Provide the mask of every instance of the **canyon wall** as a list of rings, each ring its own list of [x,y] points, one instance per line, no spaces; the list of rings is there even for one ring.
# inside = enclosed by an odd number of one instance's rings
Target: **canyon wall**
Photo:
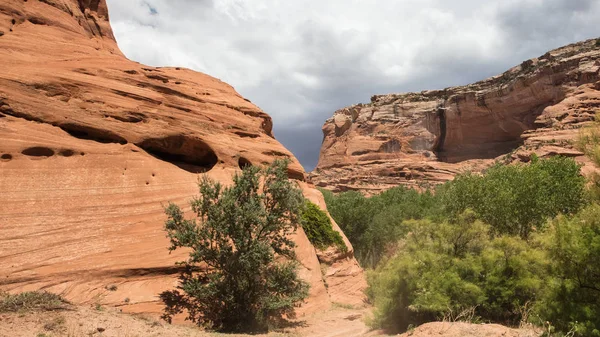
[[[527,161],[533,153],[541,157],[558,154],[574,157],[584,165],[589,164],[581,152],[573,147],[581,127],[591,122],[600,110],[600,39],[594,39],[559,48],[534,59],[528,60],[500,75],[470,85],[416,93],[393,94],[373,96],[370,103],[353,105],[336,111],[323,127],[324,138],[317,167],[310,175],[310,180],[318,186],[335,191],[358,190],[370,194],[400,185],[420,188],[444,182],[465,171],[480,171],[500,160],[506,162]]]
[[[305,181],[304,170],[294,156],[273,137],[271,118],[230,86],[215,78],[183,68],[153,68],[126,59],[117,46],[109,22],[107,5],[104,0],[2,0],[0,7],[0,290],[13,292],[42,289],[62,294],[75,303],[119,306],[130,312],[159,312],[162,308],[156,294],[176,286],[178,270],[173,263],[186,257],[184,252],[167,253],[168,241],[163,230],[163,205],[171,201],[189,209],[188,202],[198,191],[196,184],[200,173],[229,185],[233,175],[246,165],[267,165],[277,158],[290,158],[289,176],[297,181],[307,197],[324,207],[322,195]],[[298,311],[303,314],[326,309],[334,302],[357,305],[362,304],[365,279],[351,252],[316,251],[300,228],[295,238],[302,276],[312,284],[310,297]]]

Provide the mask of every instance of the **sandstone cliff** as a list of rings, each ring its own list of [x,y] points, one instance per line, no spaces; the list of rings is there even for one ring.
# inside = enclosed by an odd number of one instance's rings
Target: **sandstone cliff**
[[[126,311],[161,311],[156,294],[176,285],[177,270],[173,264],[183,256],[167,253],[168,243],[162,227],[165,218],[161,204],[171,201],[183,206],[197,193],[196,181],[200,172],[228,184],[239,167],[267,164],[279,157],[291,158],[289,175],[300,183],[307,197],[323,206],[321,194],[304,182],[304,171],[292,154],[273,138],[271,118],[228,85],[212,77],[181,68],[152,68],[126,59],[119,50],[110,27],[105,0],[1,0],[0,9],[0,292],[45,289],[62,294],[76,303],[102,304],[120,306]],[[301,230],[296,237],[303,276],[312,283],[311,297],[299,311],[308,312],[328,308],[332,301],[360,305],[365,282],[361,271],[352,255],[340,255],[333,252],[319,252],[324,265],[320,264],[315,250]]]
[[[458,172],[483,170],[496,160],[513,161],[527,161],[532,153],[542,156],[560,154],[575,157],[583,163],[587,163],[582,153],[574,149],[573,143],[583,125],[590,122],[600,110],[600,39],[581,42],[551,51],[537,58],[526,61],[502,74],[470,85],[416,93],[380,95],[373,96],[370,103],[355,105],[336,111],[323,127],[324,139],[317,167],[309,178],[317,185],[334,191],[357,190],[373,193],[399,185],[414,186],[439,183],[452,179]]]

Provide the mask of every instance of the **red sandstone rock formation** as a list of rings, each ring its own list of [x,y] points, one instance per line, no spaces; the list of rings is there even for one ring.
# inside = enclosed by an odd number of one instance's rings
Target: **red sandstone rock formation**
[[[560,154],[575,157],[582,162],[587,162],[582,153],[574,149],[573,144],[582,126],[591,121],[600,110],[600,39],[577,43],[549,52],[538,58],[526,61],[502,74],[471,85],[418,93],[394,94],[373,96],[371,103],[355,105],[336,111],[323,127],[324,139],[318,164],[310,179],[317,185],[336,191],[359,190],[372,193],[400,185],[417,186],[421,184],[445,182],[464,170],[478,171],[488,167],[496,160],[528,160],[532,152],[542,156]]]
[[[245,165],[263,165],[281,157],[290,158],[290,177],[299,181],[307,197],[323,206],[321,194],[304,182],[304,171],[294,156],[272,137],[271,118],[220,80],[187,69],[148,67],[126,59],[118,49],[109,22],[105,0],[1,0],[0,12],[0,290],[15,291],[45,289],[63,294],[73,302],[122,306],[125,311],[161,311],[156,294],[177,285],[175,263],[183,255],[167,254],[168,243],[162,228],[165,217],[161,205],[171,201],[183,206],[197,193],[198,173],[206,173],[213,178],[229,184],[233,174]],[[329,254],[326,266],[320,264],[315,250],[301,230],[296,237],[303,276],[312,283],[311,296],[300,311],[309,312],[327,308],[332,301],[360,305],[365,282],[361,271],[352,255]]]
[[[543,335],[543,330],[528,326],[521,328],[511,328],[496,324],[478,324],[462,322],[430,322],[422,325],[409,332],[398,335],[400,337],[428,337],[432,336],[449,337],[479,337],[483,336],[490,337],[537,337]]]

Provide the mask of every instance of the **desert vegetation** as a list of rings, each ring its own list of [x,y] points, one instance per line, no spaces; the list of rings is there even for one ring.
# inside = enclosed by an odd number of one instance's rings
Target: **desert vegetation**
[[[541,159],[533,157],[529,164],[497,165],[480,174],[465,173],[434,189],[421,191],[398,187],[369,198],[357,192],[346,192],[337,195],[324,191],[328,209],[353,244],[359,261],[368,271],[368,297],[375,307],[375,312],[369,323],[375,328],[382,328],[390,332],[401,332],[426,322],[441,320],[464,320],[476,322],[490,322],[513,326],[532,324],[543,327],[547,336],[600,336],[600,270],[597,262],[600,257],[600,205],[592,186],[580,173],[580,166],[572,159],[560,157]],[[598,146],[583,138],[591,133],[582,133],[582,140],[592,155]]]
[[[320,209],[317,205],[307,200],[301,216],[301,222],[303,229],[309,240],[316,248],[325,249],[331,246],[335,246],[340,251],[347,252],[347,247],[340,233],[333,229],[331,221],[326,213]]]
[[[294,318],[294,307],[308,295],[309,285],[298,277],[294,250],[295,244],[290,236],[300,223],[312,243],[318,248],[324,249],[334,245],[341,251],[348,250],[340,234],[333,229],[330,219],[317,205],[305,200],[295,182],[288,179],[287,172],[288,161],[275,161],[270,167],[262,168],[249,165],[233,178],[233,185],[227,188],[205,176],[199,182],[199,197],[191,201],[191,210],[195,215],[195,219],[186,219],[182,208],[171,203],[164,209],[168,217],[165,225],[171,251],[183,248],[189,250],[189,258],[177,264],[182,268],[178,289],[161,293],[161,298],[166,305],[163,317],[169,322],[174,315],[185,312],[189,320],[209,329],[227,332],[263,332],[289,318]]]
[[[4,293],[0,293],[0,313],[21,313],[33,311],[47,311],[62,310],[69,307],[69,303],[59,295],[42,291],[32,291],[28,292],[24,292],[15,294]]]

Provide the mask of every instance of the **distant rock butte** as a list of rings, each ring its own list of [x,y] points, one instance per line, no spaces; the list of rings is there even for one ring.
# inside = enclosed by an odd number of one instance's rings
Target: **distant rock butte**
[[[13,292],[40,289],[61,293],[74,302],[120,306],[129,312],[157,312],[162,309],[156,294],[176,286],[178,272],[173,263],[186,257],[184,253],[168,254],[163,224],[165,219],[162,206],[170,200],[183,206],[197,193],[198,172],[227,184],[239,167],[268,164],[277,158],[290,158],[289,176],[298,181],[307,197],[324,207],[322,195],[304,181],[304,172],[297,159],[273,137],[271,118],[228,85],[215,78],[183,68],[154,68],[127,60],[119,50],[109,23],[105,0],[1,0],[0,10],[0,290]],[[296,236],[302,276],[312,284],[310,297],[299,310],[301,314],[326,309],[333,303],[362,304],[365,279],[352,253],[342,255],[331,251],[317,253],[300,229]]]
[[[572,146],[582,127],[594,119],[595,114],[600,111],[600,39],[581,42],[551,51],[537,58],[526,61],[502,74],[470,85],[417,93],[393,94],[372,96],[371,103],[354,105],[337,111],[323,126],[324,139],[317,168],[310,174],[310,179],[315,185],[335,191],[359,190],[371,195],[398,185],[417,186],[436,184],[450,180],[458,173],[466,171],[480,171],[490,166],[495,160],[512,161],[527,161],[533,153],[541,157],[558,154],[574,157],[584,164],[589,164],[585,157]],[[583,168],[591,171],[590,164]]]

